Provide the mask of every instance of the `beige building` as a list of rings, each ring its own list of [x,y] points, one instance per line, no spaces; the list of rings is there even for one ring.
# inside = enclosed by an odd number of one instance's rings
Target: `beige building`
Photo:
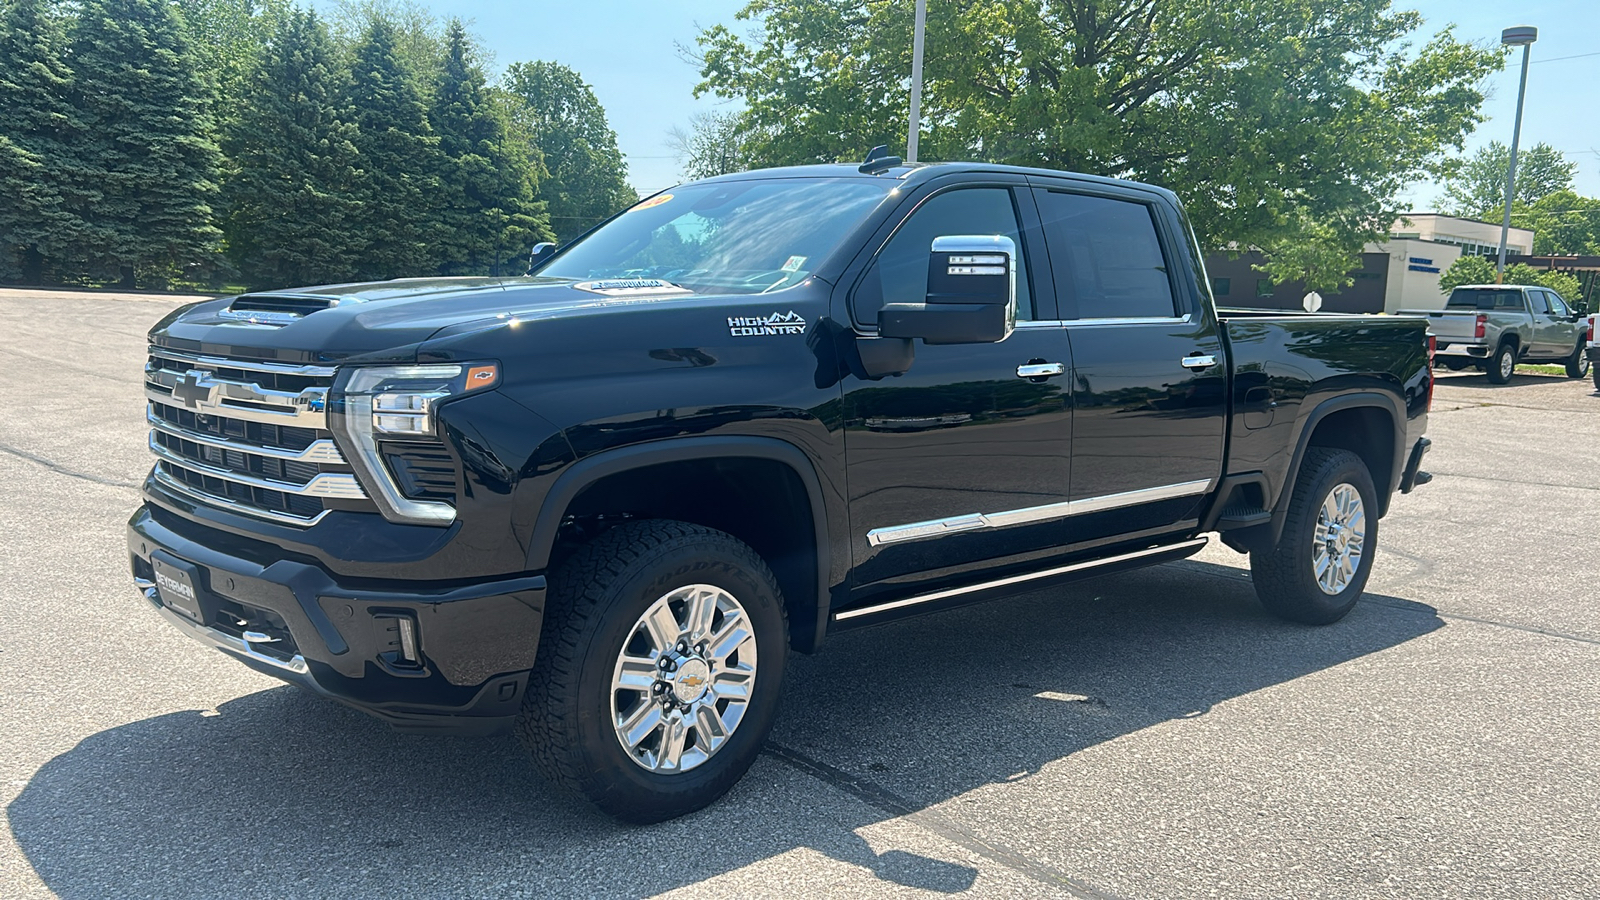
[[[1442,309],[1448,297],[1440,289],[1441,275],[1464,254],[1480,255],[1492,260],[1498,248],[1500,225],[1433,213],[1406,213],[1394,222],[1389,240],[1365,245],[1360,268],[1351,272],[1353,284],[1338,291],[1323,291],[1324,309],[1331,312],[1395,313],[1404,310]],[[1276,284],[1256,267],[1264,261],[1259,251],[1211,254],[1206,261],[1213,294],[1220,306],[1300,310],[1306,290],[1300,283]],[[1533,246],[1534,231],[1514,228],[1507,235],[1508,257],[1527,255]]]
[[[1491,256],[1498,253],[1501,228],[1500,224],[1450,216],[1429,212],[1404,213],[1390,228],[1391,237],[1398,239],[1413,239],[1462,247],[1461,253]],[[1507,234],[1507,255],[1528,255],[1532,253],[1534,238],[1533,230],[1512,227]]]

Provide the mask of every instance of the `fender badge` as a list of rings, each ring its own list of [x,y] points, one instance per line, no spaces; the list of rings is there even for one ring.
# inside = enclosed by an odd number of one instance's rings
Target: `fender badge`
[[[727,317],[731,336],[803,335],[807,324],[803,317],[791,310],[786,313],[775,312],[767,316]]]

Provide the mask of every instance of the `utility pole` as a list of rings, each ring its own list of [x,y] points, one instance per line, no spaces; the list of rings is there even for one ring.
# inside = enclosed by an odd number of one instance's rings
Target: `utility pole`
[[[1496,274],[1496,284],[1503,283],[1507,246],[1508,232],[1510,226],[1514,193],[1516,166],[1531,44],[1537,40],[1537,28],[1530,26],[1516,26],[1502,30],[1502,44],[1508,46],[1523,46],[1521,73],[1514,125],[1513,139],[1511,144],[1506,189],[1503,221],[1498,251]]]
[[[926,0],[915,0],[915,11],[914,38],[907,154],[907,161],[914,163],[918,161],[918,152],[923,74],[924,39],[926,12]]]

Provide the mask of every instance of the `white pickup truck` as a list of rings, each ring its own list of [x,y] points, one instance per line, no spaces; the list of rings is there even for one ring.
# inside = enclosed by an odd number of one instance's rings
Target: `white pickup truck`
[[[1436,362],[1456,372],[1473,366],[1485,371],[1491,383],[1504,384],[1510,380],[1519,362],[1543,362],[1564,364],[1569,378],[1583,378],[1589,373],[1593,354],[1586,351],[1591,334],[1583,321],[1556,292],[1543,287],[1526,285],[1465,285],[1454,288],[1443,310],[1406,310],[1401,313],[1427,317],[1430,334],[1436,338]]]

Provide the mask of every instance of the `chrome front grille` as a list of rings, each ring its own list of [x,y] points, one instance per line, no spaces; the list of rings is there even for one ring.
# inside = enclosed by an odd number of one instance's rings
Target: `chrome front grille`
[[[150,450],[158,459],[153,477],[166,489],[215,506],[271,520],[304,526],[317,521],[331,509],[328,501],[364,503],[368,498],[328,432],[325,413],[327,393],[335,370],[331,367],[237,360],[151,347],[145,371]]]

